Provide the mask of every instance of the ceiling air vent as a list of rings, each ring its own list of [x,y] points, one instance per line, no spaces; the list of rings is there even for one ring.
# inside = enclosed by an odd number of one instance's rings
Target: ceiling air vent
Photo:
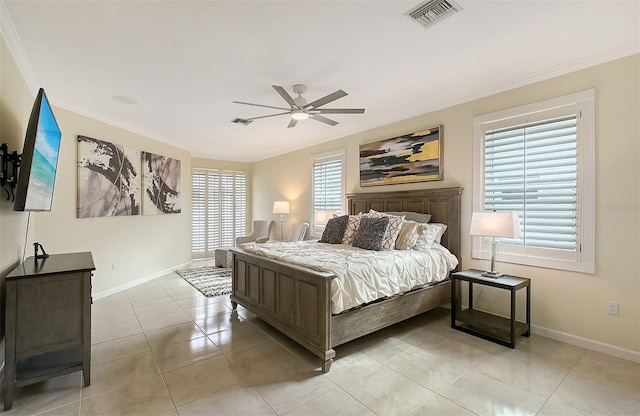
[[[246,126],[247,125],[251,124],[253,120],[242,119],[240,118],[236,118],[232,120],[232,123],[241,124]]]
[[[439,22],[445,18],[454,14],[463,9],[461,7],[451,0],[428,0],[408,11],[403,15],[407,16],[424,27],[429,27]]]

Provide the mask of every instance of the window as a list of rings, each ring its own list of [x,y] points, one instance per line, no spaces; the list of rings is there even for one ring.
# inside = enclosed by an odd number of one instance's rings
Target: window
[[[497,239],[501,244],[499,250],[500,261],[590,273],[594,273],[594,181],[594,90],[583,92],[474,118],[474,182],[473,211],[516,211],[519,215],[523,236],[517,239]],[[473,237],[472,254],[474,258],[490,258],[490,245],[480,237]]]
[[[195,168],[192,172],[192,258],[211,257],[216,248],[230,247],[234,245],[236,236],[246,235],[247,209],[247,172]]]
[[[312,235],[317,236],[322,235],[327,218],[323,215],[330,212],[341,215],[345,212],[344,171],[344,150],[313,156],[313,179],[312,226],[311,231]]]

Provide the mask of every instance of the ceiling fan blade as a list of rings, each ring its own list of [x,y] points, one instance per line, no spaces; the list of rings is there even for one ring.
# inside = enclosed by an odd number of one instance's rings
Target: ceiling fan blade
[[[278,93],[291,107],[295,108],[299,108],[299,107],[295,102],[294,100],[283,87],[279,86],[272,85],[272,86]]]
[[[283,110],[289,110],[288,108],[278,107],[252,103],[237,101],[233,101],[233,103],[255,106],[269,108]]]
[[[288,112],[282,112],[284,113],[280,113],[269,115],[261,116],[250,118],[245,119],[243,120],[248,120],[250,121],[265,118],[276,116],[285,115],[285,114],[287,115],[290,113]]]
[[[312,114],[310,117],[313,119],[332,126],[339,124],[339,123],[335,121],[322,116],[317,114]]]
[[[342,90],[339,90],[319,99],[312,102],[304,106],[304,108],[316,108],[343,97],[348,95],[347,93]]]
[[[309,111],[313,114],[363,114],[365,111],[365,109],[313,109]]]
[[[288,128],[290,128],[295,127],[298,121],[298,120],[291,118],[289,123],[287,127]]]

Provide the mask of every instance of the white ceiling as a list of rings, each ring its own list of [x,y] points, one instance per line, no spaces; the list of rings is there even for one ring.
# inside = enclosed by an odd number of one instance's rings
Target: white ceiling
[[[640,52],[640,1],[456,1],[464,10],[426,29],[402,15],[421,1],[25,1],[5,0],[1,12],[2,32],[33,93],[42,85],[54,104],[192,151],[192,155],[250,162],[374,128],[501,91],[635,53]],[[280,111],[231,103],[235,100],[275,106],[288,106],[270,85],[281,85],[290,92],[294,83],[306,83],[309,102],[342,88],[348,95],[325,108],[365,107],[365,115],[330,115],[341,124],[333,127],[308,119],[289,129],[287,115],[257,120],[248,126],[230,123],[235,117],[248,118]],[[113,99],[114,95],[133,98],[138,104],[124,104]],[[118,142],[117,136],[102,139]]]

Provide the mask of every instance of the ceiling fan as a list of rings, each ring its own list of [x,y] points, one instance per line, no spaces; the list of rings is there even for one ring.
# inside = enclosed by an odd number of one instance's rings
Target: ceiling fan
[[[307,90],[307,86],[302,84],[294,84],[292,90],[298,96],[294,98],[282,87],[273,85],[272,86],[281,97],[289,104],[290,108],[280,107],[237,101],[232,101],[234,103],[262,107],[281,110],[285,110],[285,112],[262,116],[244,119],[236,118],[233,122],[247,125],[257,119],[285,115],[289,115],[291,118],[287,128],[295,127],[298,121],[310,118],[323,123],[334,126],[339,123],[321,115],[323,114],[363,114],[366,109],[344,108],[333,109],[323,108],[318,108],[324,105],[348,95],[345,91],[339,90],[314,101],[310,103],[302,96]]]

